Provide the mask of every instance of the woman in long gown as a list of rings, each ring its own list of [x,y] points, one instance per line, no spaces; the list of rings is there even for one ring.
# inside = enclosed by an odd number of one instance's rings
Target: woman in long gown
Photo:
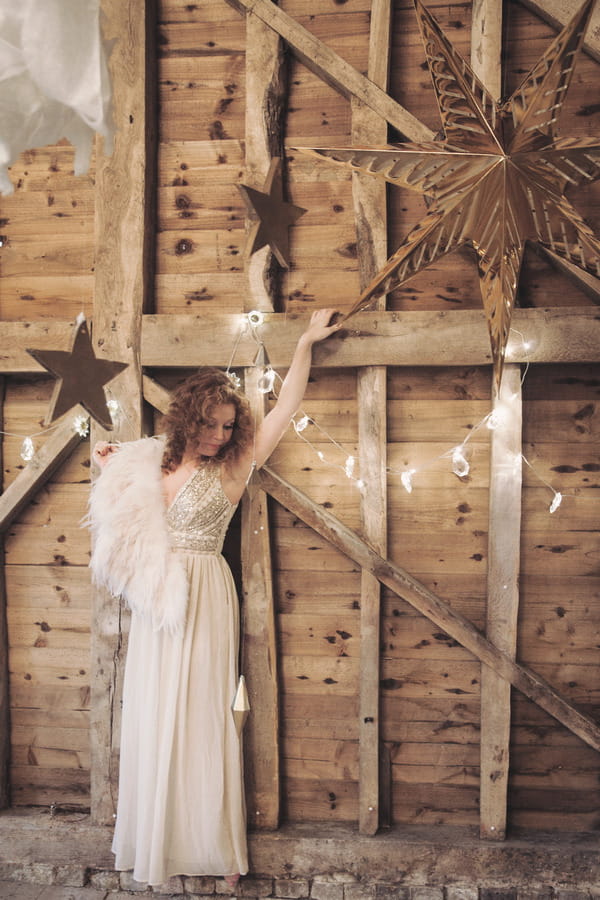
[[[225,374],[216,369],[201,370],[176,389],[165,422],[166,437],[123,444],[97,443],[92,456],[103,471],[92,489],[89,519],[95,537],[91,565],[95,580],[126,599],[132,613],[124,681],[118,809],[113,845],[117,870],[132,870],[136,881],[159,885],[174,875],[223,875],[231,886],[248,869],[241,741],[230,709],[236,688],[239,633],[238,603],[231,573],[221,553],[225,532],[254,467],[260,467],[274,450],[302,401],[308,379],[313,344],[326,338],[340,326],[329,324],[334,311],[327,309],[314,312],[308,327],[301,337],[275,406],[254,430],[247,403]]]

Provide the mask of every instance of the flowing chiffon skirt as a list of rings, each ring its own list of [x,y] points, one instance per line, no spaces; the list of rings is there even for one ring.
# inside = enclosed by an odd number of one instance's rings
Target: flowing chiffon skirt
[[[134,613],[132,617],[124,681],[118,811],[113,846],[117,870],[133,870],[133,877],[142,883],[161,884],[172,875],[223,875],[247,872],[246,826],[241,745],[230,708],[236,690],[239,625],[238,601],[231,573],[222,555],[179,551],[188,571],[190,594],[186,628],[181,638],[153,629],[150,622]]]

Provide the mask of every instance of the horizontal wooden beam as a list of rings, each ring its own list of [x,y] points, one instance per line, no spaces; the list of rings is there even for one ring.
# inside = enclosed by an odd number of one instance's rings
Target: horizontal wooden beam
[[[345,328],[332,338],[314,348],[313,360],[316,367],[357,367],[365,364],[415,366],[491,365],[491,352],[484,312],[477,310],[446,312],[363,312],[352,317]],[[180,315],[144,316],[142,330],[142,364],[147,367],[192,367],[202,365],[227,366],[235,345],[234,367],[252,366],[256,356],[257,344],[242,314],[204,315]],[[508,363],[584,363],[600,361],[600,319],[596,308],[561,308],[515,310],[506,357]],[[304,317],[293,318],[282,313],[267,314],[258,331],[274,367],[285,367],[289,364],[297,341],[307,322]]]
[[[517,663],[486,639],[469,620],[461,615],[403,569],[381,556],[347,526],[266,466],[255,475],[260,486],[285,507],[362,568],[370,572],[380,581],[463,646],[484,664],[488,666],[596,750],[600,750],[600,727],[577,710],[538,675]]]
[[[43,445],[0,497],[0,533],[6,530],[35,493],[40,489],[82,439],[72,426],[74,418],[81,415],[87,418],[87,412],[79,404],[71,412],[46,439]]]
[[[383,90],[367,78],[270,0],[228,0],[231,6],[241,12],[255,15],[282,37],[303,64],[347,98],[353,97],[367,105],[399,131],[404,137],[412,141],[424,141],[433,139],[433,132],[399,104]]]
[[[412,311],[362,312],[348,320],[348,327],[314,350],[314,365],[318,367],[359,367],[368,362],[379,365],[427,366],[492,365],[485,314],[479,310],[420,312]],[[153,368],[188,368],[203,365],[227,366],[235,345],[234,368],[252,366],[257,352],[257,345],[243,313],[205,314],[198,315],[144,315],[142,322],[141,354],[143,366]],[[518,309],[514,311],[506,358],[509,363],[587,363],[600,361],[600,318],[595,307],[565,307],[546,309]],[[73,323],[56,321],[52,325],[45,323],[0,322],[0,373],[35,373],[44,371],[26,351],[26,347],[67,349]],[[264,323],[258,330],[274,367],[286,367],[290,362],[297,340],[307,323],[307,318],[279,313],[265,313]]]

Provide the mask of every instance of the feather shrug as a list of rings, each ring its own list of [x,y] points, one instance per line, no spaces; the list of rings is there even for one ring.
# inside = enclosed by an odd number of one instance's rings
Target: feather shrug
[[[85,522],[92,531],[93,547],[90,565],[95,583],[103,586],[116,596],[121,596],[132,610],[144,616],[151,616],[154,630],[163,629],[178,633],[183,629],[187,609],[188,589],[187,577],[181,560],[171,549],[167,527],[165,499],[163,494],[161,465],[165,439],[147,438],[125,443],[110,457],[91,490],[88,513]]]

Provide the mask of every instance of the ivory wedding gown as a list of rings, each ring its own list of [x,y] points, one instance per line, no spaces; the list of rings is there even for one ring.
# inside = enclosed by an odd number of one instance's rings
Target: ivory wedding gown
[[[230,709],[237,685],[239,622],[238,599],[230,570],[221,553],[225,533],[235,509],[222,490],[219,465],[208,465],[196,470],[178,491],[166,514],[172,550],[182,556],[189,581],[189,598],[185,631],[179,638],[164,630],[154,630],[148,617],[132,613],[124,682],[118,811],[113,844],[117,870],[132,870],[136,881],[160,885],[172,875],[226,875],[247,872],[246,827],[241,744]]]

